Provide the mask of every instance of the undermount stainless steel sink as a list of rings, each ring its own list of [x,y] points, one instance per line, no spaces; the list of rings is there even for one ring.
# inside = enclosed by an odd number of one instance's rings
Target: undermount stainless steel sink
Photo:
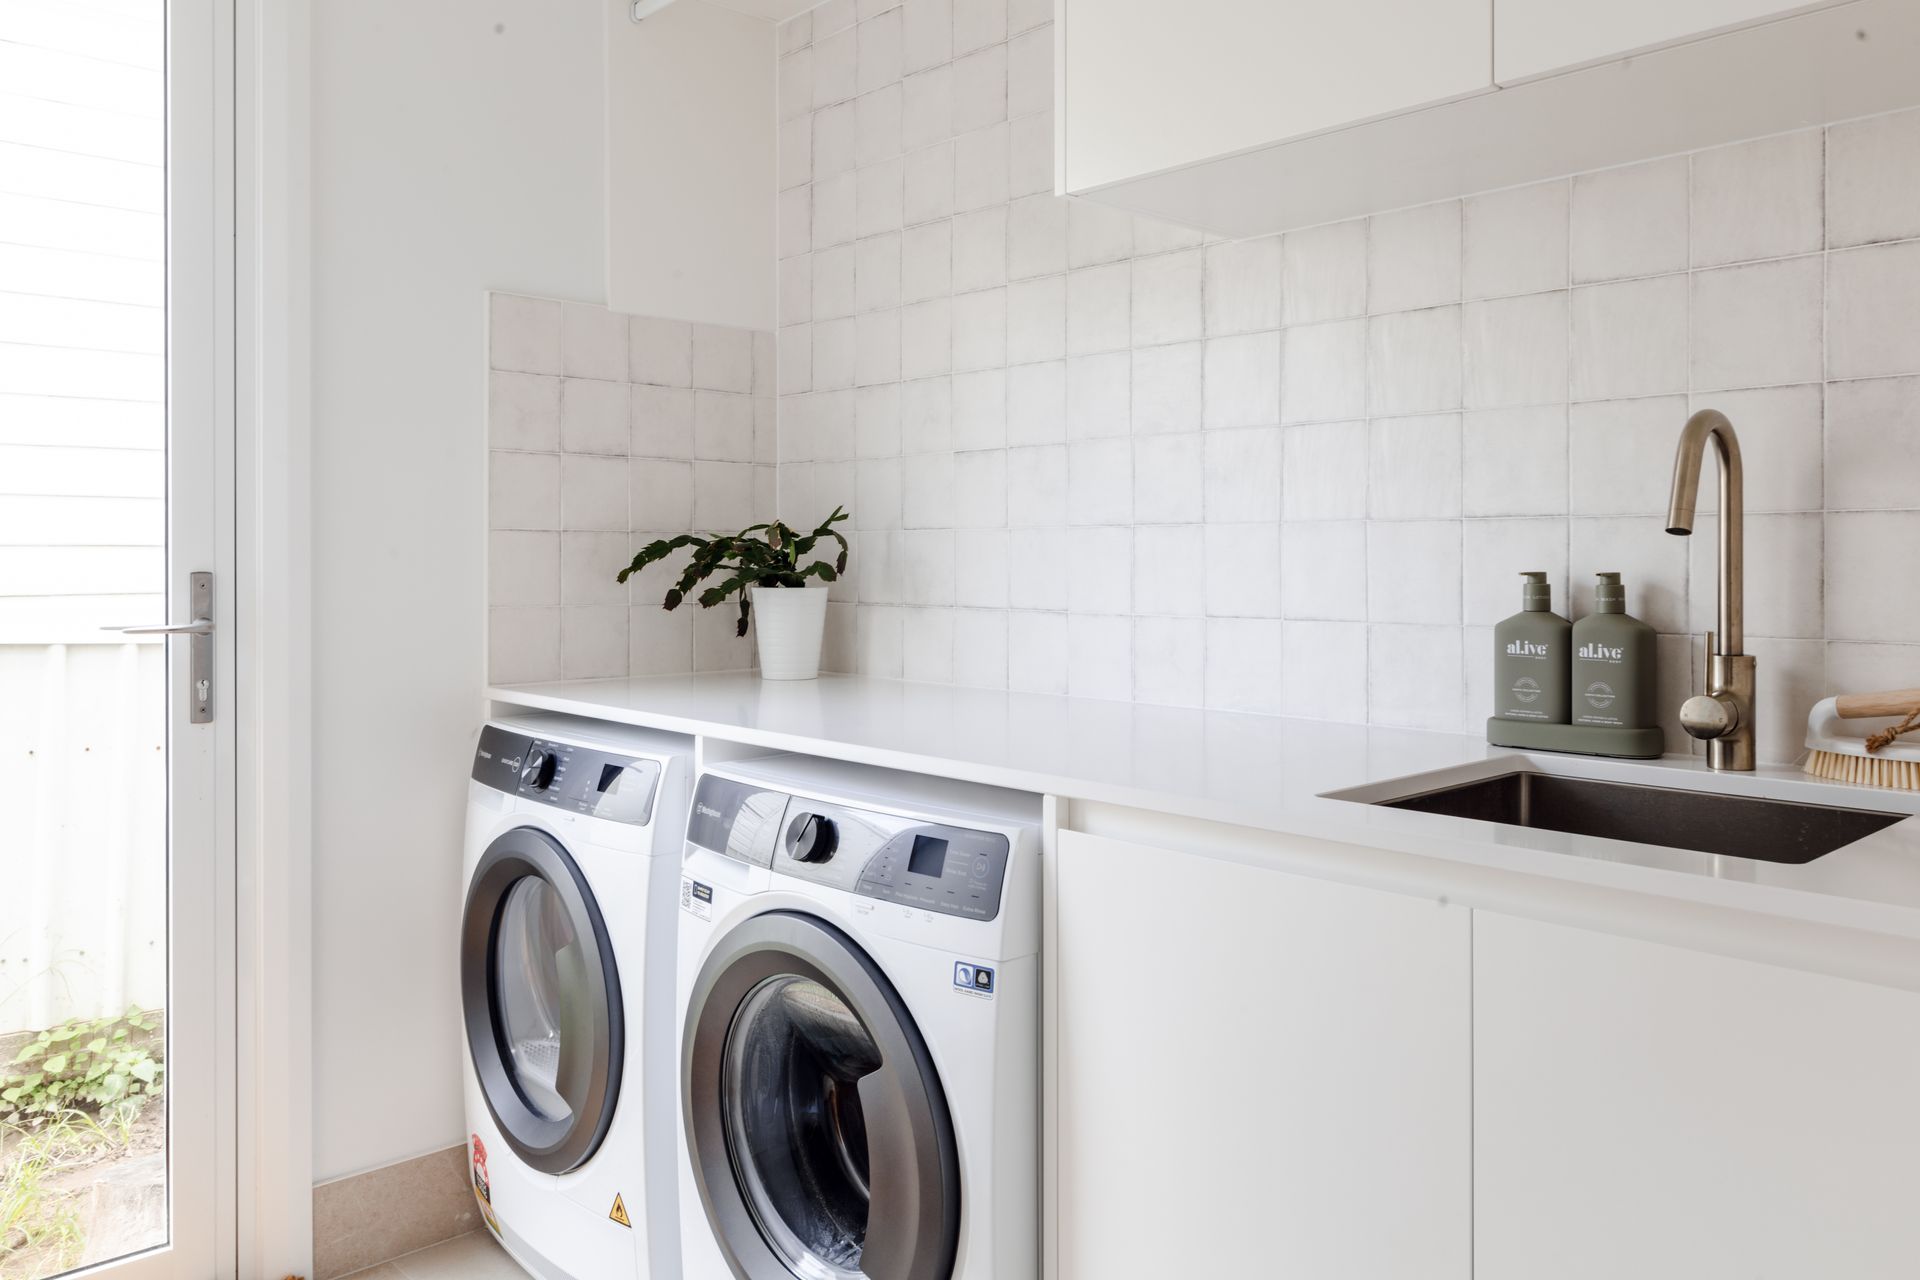
[[[1371,803],[1399,809],[1786,864],[1806,864],[1909,817],[1903,814],[1516,771]]]

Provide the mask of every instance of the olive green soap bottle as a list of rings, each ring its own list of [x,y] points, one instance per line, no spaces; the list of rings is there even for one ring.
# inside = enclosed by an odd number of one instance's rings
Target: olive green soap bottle
[[[1594,612],[1578,621],[1572,628],[1573,724],[1636,729],[1655,724],[1656,637],[1653,627],[1625,612],[1625,590],[1618,572],[1597,574]]]
[[[1522,610],[1495,627],[1495,664],[1496,716],[1502,719],[1566,725],[1570,716],[1569,656],[1571,624],[1551,610],[1551,589],[1545,572],[1523,572]]]

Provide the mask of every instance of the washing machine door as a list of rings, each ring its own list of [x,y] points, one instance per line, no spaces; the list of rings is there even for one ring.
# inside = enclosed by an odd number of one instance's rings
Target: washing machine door
[[[462,986],[469,1050],[487,1106],[512,1152],[533,1169],[558,1175],[579,1167],[597,1151],[611,1124],[619,1094],[625,1035],[620,983],[611,942],[590,886],[572,856],[549,833],[523,826],[503,833],[484,851],[470,883],[462,926]]]
[[[900,997],[873,961],[841,929],[806,913],[777,911],[750,918],[719,939],[692,986],[683,1042],[682,1095],[691,1161],[709,1221],[736,1274],[749,1280],[949,1280],[958,1250],[961,1198],[956,1142],[946,1099],[928,1050]]]

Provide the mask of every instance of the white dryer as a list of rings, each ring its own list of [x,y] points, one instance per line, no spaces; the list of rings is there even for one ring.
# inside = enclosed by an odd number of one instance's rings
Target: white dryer
[[[679,887],[679,989],[682,1242],[685,1280],[1029,1280],[1038,1275],[1039,800],[1033,796],[785,755],[706,770],[697,784]]]
[[[673,1020],[674,906],[692,755],[691,739],[558,716],[530,716],[491,722],[481,732],[470,781],[461,951],[470,1173],[484,1221],[523,1268],[546,1280],[670,1280],[678,1274],[674,1111],[677,1097]]]

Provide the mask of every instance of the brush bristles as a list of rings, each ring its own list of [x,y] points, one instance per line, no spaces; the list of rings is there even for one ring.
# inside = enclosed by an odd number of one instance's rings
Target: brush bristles
[[[1920,761],[1888,759],[1816,750],[1810,753],[1804,767],[1806,773],[1821,780],[1891,789],[1920,791]]]

